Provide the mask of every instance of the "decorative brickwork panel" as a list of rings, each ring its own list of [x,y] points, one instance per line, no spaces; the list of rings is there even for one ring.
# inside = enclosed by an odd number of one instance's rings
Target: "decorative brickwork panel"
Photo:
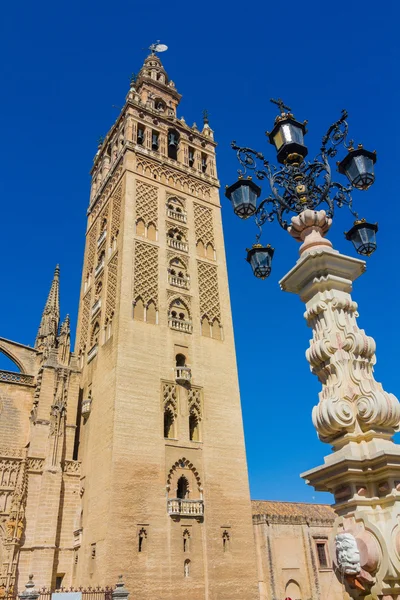
[[[153,179],[173,186],[185,193],[189,193],[198,197],[209,199],[211,196],[211,186],[201,182],[176,170],[152,161],[144,157],[137,155],[137,166],[138,172]]]
[[[111,228],[111,237],[113,238],[117,236],[120,228],[121,218],[122,194],[122,187],[123,183],[122,180],[114,192],[112,196],[112,205]]]
[[[115,254],[108,264],[107,289],[106,302],[106,318],[111,318],[115,310],[116,304],[117,281],[118,273],[118,253]]]
[[[140,297],[146,306],[151,300],[158,308],[158,248],[149,244],[141,242],[135,242],[135,248],[134,271],[134,279],[133,296],[134,300]]]
[[[218,285],[217,267],[210,264],[198,261],[198,276],[199,288],[200,310],[201,319],[206,315],[211,322],[215,317],[220,323],[221,319]]]
[[[136,189],[136,220],[142,219],[147,227],[152,222],[157,228],[158,210],[158,189],[154,186],[137,180]]]
[[[212,209],[202,206],[198,204],[194,204],[194,215],[195,231],[196,243],[201,240],[205,247],[209,242],[215,248],[213,225]]]
[[[81,319],[80,342],[80,348],[82,349],[86,346],[89,326],[91,302],[91,294],[87,293],[84,297],[82,303],[82,315]]]
[[[88,234],[87,239],[87,254],[86,271],[86,275],[92,272],[94,265],[95,258],[96,254],[97,232],[97,223],[92,226],[92,227]]]
[[[177,415],[178,410],[177,401],[178,403],[177,387],[174,383],[170,382],[162,382],[162,394],[163,408],[164,410],[169,407],[172,408],[174,414]]]

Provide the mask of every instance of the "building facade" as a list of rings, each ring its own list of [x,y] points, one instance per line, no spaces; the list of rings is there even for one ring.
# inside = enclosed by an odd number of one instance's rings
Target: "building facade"
[[[175,114],[181,97],[155,54],[150,54],[130,89],[120,115],[99,147],[93,166],[75,352],[70,352],[69,318],[59,325],[59,272],[57,267],[34,348],[0,338],[0,351],[10,357],[20,369],[19,373],[0,371],[0,561],[0,594],[20,590],[31,572],[37,586],[112,585],[121,572],[134,599],[186,600],[188,594],[194,600],[252,600],[288,596],[288,588],[273,582],[265,549],[271,527],[259,505],[254,518],[257,552],[253,529],[220,208],[213,133],[206,117],[201,131]],[[317,597],[315,581],[307,584],[293,577],[298,598]]]

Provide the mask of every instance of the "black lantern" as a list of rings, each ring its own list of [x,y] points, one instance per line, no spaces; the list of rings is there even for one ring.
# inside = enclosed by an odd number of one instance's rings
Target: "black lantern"
[[[304,143],[304,136],[307,132],[305,123],[301,123],[294,119],[290,113],[284,113],[275,119],[275,126],[271,133],[267,133],[270,143],[276,146],[277,154],[277,158],[280,163],[284,163],[288,160],[303,160],[308,153],[308,150]]]
[[[232,203],[235,214],[241,218],[246,219],[251,216],[256,212],[257,199],[260,195],[262,189],[254,183],[251,179],[240,179],[232,185],[226,188],[225,195]]]
[[[246,260],[250,263],[254,274],[257,278],[264,279],[270,275],[271,269],[272,260],[274,252],[274,248],[269,245],[264,247],[260,244],[254,244],[252,248],[247,250],[247,256]]]
[[[371,152],[364,149],[360,146],[356,149],[350,149],[347,155],[338,165],[338,170],[341,174],[345,174],[353,187],[362,190],[367,190],[373,183],[375,179],[374,170],[374,165],[377,159],[375,152]]]
[[[377,249],[376,237],[376,233],[378,230],[378,223],[370,224],[363,219],[359,221],[356,221],[351,229],[347,232],[345,234],[346,239],[352,242],[357,252],[361,255],[365,256],[369,256]]]

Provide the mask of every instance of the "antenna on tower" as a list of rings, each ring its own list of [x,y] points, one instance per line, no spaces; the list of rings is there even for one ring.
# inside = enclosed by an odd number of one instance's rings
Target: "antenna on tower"
[[[149,49],[153,55],[157,53],[160,53],[166,51],[168,48],[168,46],[160,43],[160,40],[157,40],[157,41],[149,46]]]

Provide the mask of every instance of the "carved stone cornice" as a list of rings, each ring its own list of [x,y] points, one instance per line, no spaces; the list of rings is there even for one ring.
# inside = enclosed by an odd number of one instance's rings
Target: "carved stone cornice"
[[[329,519],[307,517],[300,515],[275,515],[261,514],[252,516],[254,526],[255,525],[264,524],[269,525],[273,524],[290,525],[301,525],[327,527],[332,527],[335,518]]]

